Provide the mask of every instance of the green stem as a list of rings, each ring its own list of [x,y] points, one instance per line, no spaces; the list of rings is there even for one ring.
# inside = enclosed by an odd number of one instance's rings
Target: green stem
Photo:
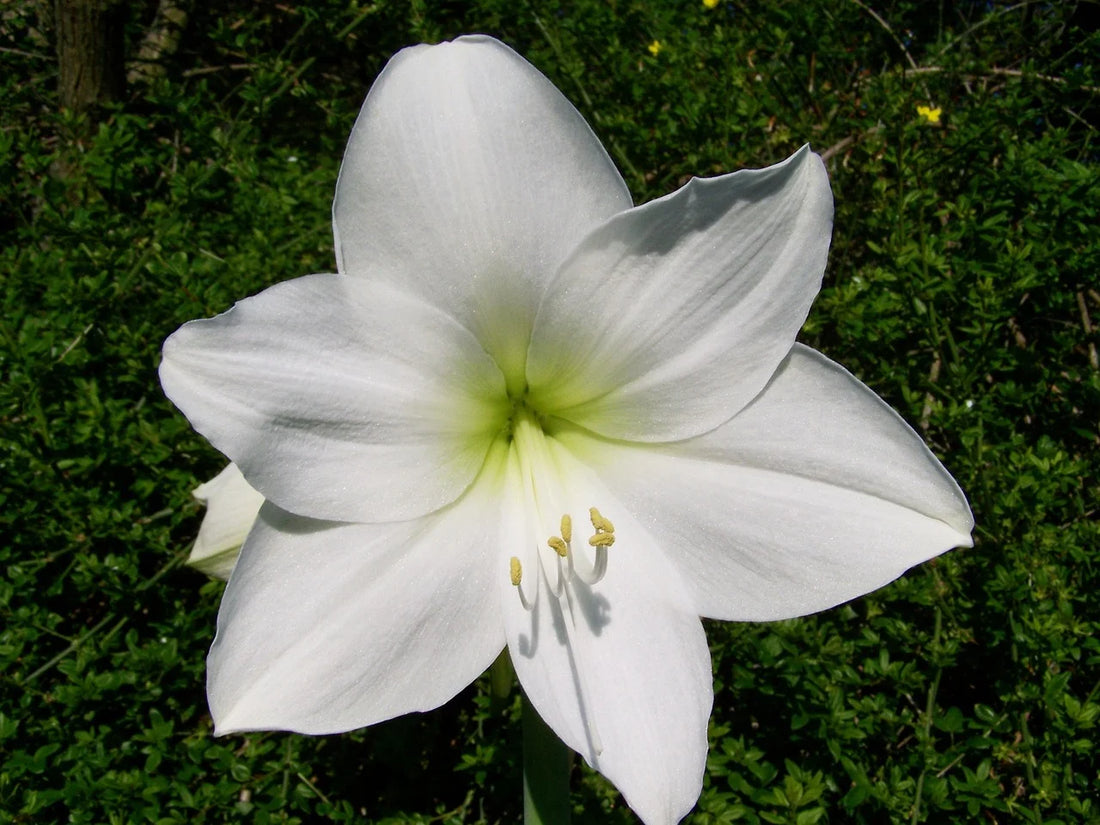
[[[511,706],[510,696],[515,680],[514,668],[511,661],[507,647],[505,647],[489,668],[490,700],[490,711],[494,714],[503,713],[506,708]],[[481,723],[479,722],[479,737],[481,734]]]
[[[491,695],[493,699],[503,701],[508,699],[515,677],[514,670],[507,647],[505,647],[490,667],[489,671]]]
[[[922,754],[925,764],[918,778],[916,786],[911,818],[911,825],[916,825],[920,820],[920,814],[924,781],[929,769],[933,719],[936,707],[935,703],[943,671],[943,665],[939,664],[930,688],[927,699],[922,728],[918,733],[922,748]],[[940,644],[942,625],[942,611],[938,605],[935,610],[933,639],[930,650],[934,657],[942,661],[941,656]]]
[[[524,779],[524,825],[568,825],[570,817],[569,779],[571,764],[571,752],[541,718],[524,695],[522,707],[523,755]]]

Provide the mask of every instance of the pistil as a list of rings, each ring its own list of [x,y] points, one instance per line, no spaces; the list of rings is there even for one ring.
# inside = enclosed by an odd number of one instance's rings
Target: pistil
[[[558,522],[559,532],[545,539],[549,513],[562,513],[570,486],[566,484],[535,413],[523,405],[517,405],[511,420],[511,458],[518,468],[524,503],[524,518],[530,530],[528,543],[516,549],[521,554],[509,558],[509,576],[525,611],[532,612],[541,593],[542,576],[557,603],[543,606],[561,614],[570,640],[567,649],[580,697],[587,736],[592,750],[598,755],[604,748],[592,710],[592,692],[585,676],[590,670],[582,660],[586,655],[582,614],[576,602],[587,597],[576,585],[577,581],[591,588],[606,575],[608,550],[615,542],[615,526],[595,506],[588,509],[593,531],[587,542],[592,554],[575,547],[572,515],[564,513]],[[524,560],[533,557],[536,565],[525,582]]]
[[[523,555],[530,558],[532,551],[536,561],[534,587],[522,587],[523,567],[520,555],[510,559],[510,577],[526,610],[530,610],[538,596],[538,577],[546,575],[549,591],[561,600],[570,581],[577,579],[589,586],[596,585],[607,573],[607,551],[615,542],[614,524],[595,507],[588,509],[593,532],[587,541],[593,552],[591,560],[587,553],[579,553],[573,544],[573,520],[567,512],[559,518],[559,535],[552,535],[543,541],[538,535],[548,522],[547,512],[560,511],[562,485],[555,470],[555,464],[536,414],[523,405],[517,405],[511,421],[512,447],[519,465],[527,522],[533,535],[533,547],[529,544]]]

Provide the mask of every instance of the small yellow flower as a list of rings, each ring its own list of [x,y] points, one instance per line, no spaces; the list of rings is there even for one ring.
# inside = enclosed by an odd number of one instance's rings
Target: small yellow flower
[[[939,125],[943,110],[939,107],[933,107],[922,105],[918,105],[917,110],[918,116],[933,125]]]
[[[662,49],[662,44],[657,40],[653,40],[648,46],[648,50],[652,56],[656,57]]]
[[[708,9],[712,9],[716,8],[719,4],[720,0],[703,0],[703,5]]]

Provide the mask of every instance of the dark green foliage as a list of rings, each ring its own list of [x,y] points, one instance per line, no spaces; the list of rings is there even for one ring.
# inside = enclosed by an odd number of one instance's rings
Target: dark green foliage
[[[830,270],[802,338],[848,366],[919,427],[967,492],[977,519],[976,546],[926,564],[880,592],[815,617],[768,625],[710,624],[716,691],[708,779],[692,823],[1100,822],[1100,764],[1094,746],[1100,719],[1100,502],[1100,335],[1099,39],[1095,4],[950,2],[801,2],[590,0],[544,3],[491,0],[200,4],[165,79],[138,89],[94,126],[54,112],[56,80],[46,26],[29,0],[0,10],[0,519],[0,823],[516,822],[520,806],[518,703],[496,706],[480,681],[442,709],[335,738],[270,733],[214,739],[203,693],[204,661],[222,588],[180,565],[202,515],[188,492],[222,463],[163,397],[154,376],[161,341],[184,320],[213,314],[273,282],[334,267],[328,213],[344,141],[373,76],[400,46],[477,30],[503,37],[542,69],[585,113],[642,201],[667,193],[689,177],[776,162],[806,141],[827,154],[838,208]],[[633,822],[633,816],[605,780],[580,767],[574,776],[576,822]],[[136,39],[151,9],[134,3],[129,26]],[[939,125],[917,115],[919,104],[943,108]]]

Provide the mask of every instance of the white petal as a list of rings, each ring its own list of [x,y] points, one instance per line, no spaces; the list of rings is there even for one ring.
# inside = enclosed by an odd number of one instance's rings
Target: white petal
[[[505,645],[496,577],[508,573],[497,566],[501,544],[498,485],[484,475],[462,499],[446,509],[417,520],[389,524],[351,525],[302,519],[266,504],[226,590],[208,663],[208,696],[218,734],[244,730],[277,729],[319,734],[350,730],[403,714],[439,707],[476,678]]]
[[[575,460],[558,447],[555,458],[571,482],[563,498],[572,501],[574,548],[585,547],[587,506],[596,505],[615,525],[616,543],[611,548],[606,576],[590,588],[574,578],[562,600],[552,595],[543,576],[533,612],[524,611],[512,585],[502,577],[504,611],[510,654],[522,687],[541,716],[560,738],[617,786],[632,809],[649,825],[676,823],[691,810],[700,793],[707,751],[707,723],[713,698],[709,651],[701,623],[694,613],[677,574],[646,533]],[[533,574],[523,579],[534,593]]]
[[[262,495],[247,483],[236,465],[231,463],[213,479],[201,485],[193,491],[192,495],[207,506],[194,546],[186,563],[213,577],[228,579],[236,563],[240,550],[257,516],[264,499]]]
[[[774,620],[810,613],[844,602],[890,582],[910,567],[956,546],[970,546],[973,519],[961,490],[919,438],[899,416],[845,370],[814,351],[797,345],[763,393],[730,422],[705,436],[665,447],[618,446],[578,434],[559,434],[560,439],[586,455],[626,506],[643,520],[686,579],[701,615],[728,620]]]
[[[714,179],[694,180],[674,194],[616,216],[584,241],[576,254],[567,261],[539,310],[527,362],[532,403],[609,437],[646,441],[673,440],[698,435],[729,419],[761,390],[791,347],[821,284],[831,232],[832,198],[823,162],[806,147],[784,162],[763,170],[747,170]]]
[[[580,114],[543,75],[508,47],[488,37],[475,36],[433,46],[418,46],[403,50],[390,61],[370,91],[351,136],[341,170],[334,207],[337,260],[340,273],[391,281],[446,309],[476,334],[488,351],[519,380],[533,317],[545,285],[560,263],[586,233],[609,216],[632,206],[628,190],[608,156]]]
[[[310,517],[352,521],[374,521],[416,517],[453,501],[474,477],[505,414],[503,376],[469,333],[445,313],[381,285],[335,275],[317,275],[278,284],[215,318],[186,324],[166,341],[160,375],[166,394],[187,416],[195,428],[238,465],[250,483],[281,508]]]

